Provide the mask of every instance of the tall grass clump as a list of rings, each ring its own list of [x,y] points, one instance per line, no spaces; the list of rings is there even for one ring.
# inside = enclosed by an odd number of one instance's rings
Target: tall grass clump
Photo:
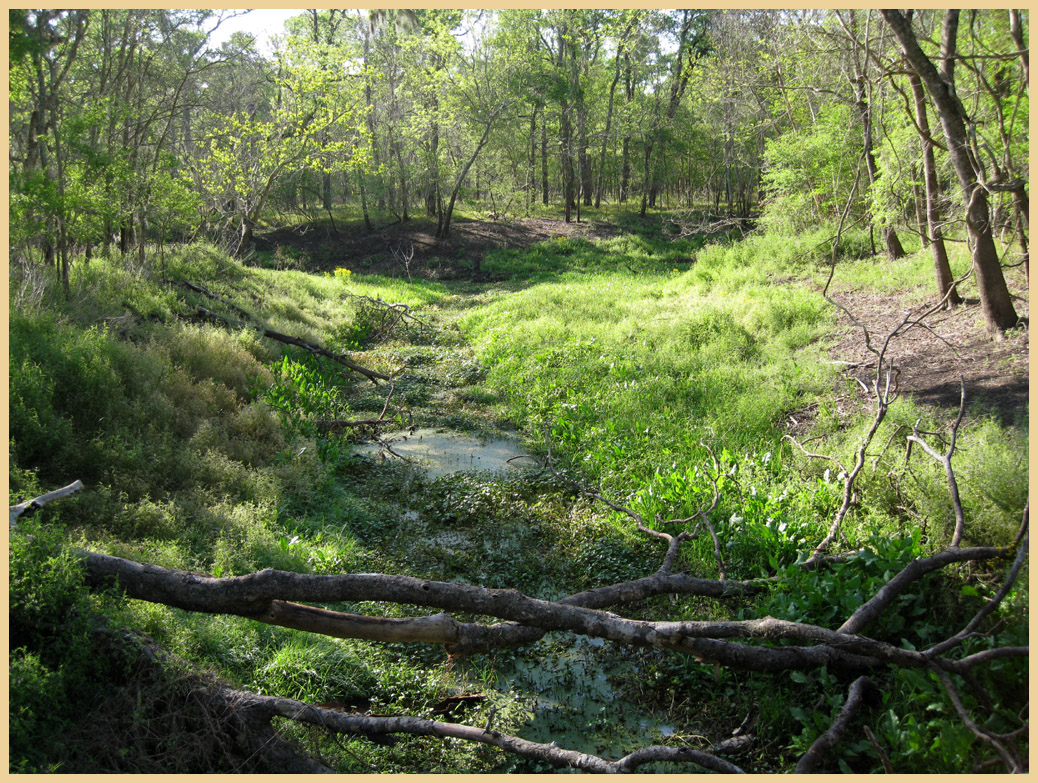
[[[773,426],[780,416],[822,392],[833,371],[821,359],[821,341],[832,321],[820,296],[802,287],[770,285],[766,273],[748,263],[741,248],[729,265],[720,250],[707,248],[690,271],[646,275],[601,273],[541,283],[480,309],[462,321],[490,372],[487,382],[507,399],[513,417],[537,439],[543,425],[550,426],[560,452],[588,467],[596,478],[649,475],[653,465],[675,453],[687,458],[701,438],[720,437],[737,448],[752,448],[775,439]]]
[[[192,618],[196,636],[176,632],[185,620],[178,613],[117,609],[88,597],[69,545],[161,565],[227,576],[271,567],[299,571],[356,570],[367,553],[350,529],[349,520],[372,514],[334,482],[346,451],[316,443],[312,434],[287,426],[285,412],[268,401],[270,388],[298,380],[281,374],[283,363],[308,369],[314,360],[307,353],[263,338],[254,325],[209,323],[196,317],[199,306],[234,317],[227,301],[252,312],[254,323],[327,344],[330,336],[351,329],[351,292],[414,305],[434,302],[442,293],[436,286],[351,279],[349,287],[330,276],[287,275],[269,278],[202,244],[168,252],[165,272],[132,270],[116,259],[99,259],[74,267],[68,299],[44,279],[32,297],[20,287],[11,291],[9,480],[12,503],[81,479],[85,490],[42,511],[22,526],[35,537],[14,535],[11,548],[12,684],[12,770],[84,769],[84,745],[75,740],[62,747],[57,737],[90,734],[81,719],[92,712],[84,701],[119,693],[128,674],[107,664],[101,638],[84,630],[109,624],[139,626],[139,618],[172,653],[197,661],[196,637],[215,622],[208,638],[217,639],[215,617]],[[276,650],[258,647],[245,668],[229,666],[223,673],[241,685],[256,680]],[[216,294],[223,302],[163,281],[187,280]],[[118,769],[132,769],[139,749],[126,746]],[[320,380],[350,390],[340,373],[325,373]],[[305,670],[285,672],[286,682],[301,682]]]

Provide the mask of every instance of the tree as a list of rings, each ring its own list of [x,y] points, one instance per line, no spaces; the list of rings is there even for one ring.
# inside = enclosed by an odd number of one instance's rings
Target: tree
[[[595,194],[595,208],[600,207],[604,188],[606,169],[606,156],[611,138],[610,134],[612,122],[616,88],[620,79],[622,66],[628,57],[628,51],[632,35],[640,20],[641,12],[633,10],[620,12],[619,17],[611,21],[612,26],[620,31],[616,36],[613,60],[614,75],[610,84],[605,126],[602,136],[602,141],[599,164],[598,185]]]
[[[851,58],[852,64],[852,75],[850,79],[854,95],[853,100],[861,121],[863,141],[863,155],[868,175],[870,188],[875,192],[879,187],[879,174],[873,152],[873,102],[870,96],[872,84],[868,76],[868,55],[869,23],[871,19],[871,12],[866,12],[865,44],[859,40],[857,30],[857,14],[853,10],[849,12],[849,20],[845,21],[839,11],[834,12],[841,25],[845,29],[852,44]],[[880,226],[888,257],[892,261],[903,258],[906,254],[894,229],[887,220]]]
[[[484,38],[478,42],[469,55],[461,54],[458,59],[459,69],[453,82],[451,93],[455,101],[455,116],[477,129],[480,135],[465,157],[460,169],[456,174],[446,207],[441,206],[438,212],[436,236],[442,238],[449,236],[453,212],[461,189],[474,163],[486,146],[492,129],[506,111],[510,110],[515,103],[509,94],[501,94],[498,88],[504,78],[504,72],[511,70],[513,64],[507,54],[489,45],[489,40]]]
[[[60,277],[68,293],[70,226],[66,188],[66,171],[69,151],[63,135],[65,105],[61,95],[85,34],[89,20],[89,11],[56,11],[43,10],[11,15],[11,20],[21,26],[13,31],[16,44],[11,55],[19,57],[16,64],[22,72],[11,79],[22,87],[15,92],[28,101],[20,159],[22,170],[16,184],[21,198],[13,200],[12,206],[31,220],[35,217],[45,228],[43,246],[44,263],[54,266],[55,260],[60,261]]]
[[[952,273],[941,226],[940,194],[934,152],[934,144],[930,129],[924,90],[919,75],[912,71],[908,76],[912,92],[916,120],[922,151],[925,194],[927,238],[933,256],[938,293],[939,297],[946,298],[948,308],[962,303],[962,298],[954,286]]]
[[[644,217],[648,206],[655,207],[660,185],[659,174],[653,166],[653,153],[662,144],[665,131],[676,115],[693,69],[700,59],[706,55],[709,49],[705,13],[686,9],[681,12],[680,25],[677,37],[677,49],[674,55],[670,77],[666,109],[661,117],[658,112],[659,102],[655,103],[657,110],[646,133],[644,156],[644,173],[643,196],[639,215]]]
[[[195,166],[195,172],[215,211],[233,231],[233,251],[240,256],[251,251],[254,229],[275,186],[291,173],[311,169],[319,162],[338,157],[346,167],[365,163],[361,147],[352,141],[362,134],[359,97],[341,89],[344,81],[335,73],[292,60],[289,51],[280,54],[279,74],[271,74],[275,91],[252,111],[240,108],[213,118],[212,128],[201,144],[205,153]],[[342,141],[335,141],[330,132],[336,125],[351,129]]]
[[[997,335],[1016,326],[1018,320],[1002,271],[993,235],[988,198],[990,184],[982,180],[983,167],[976,150],[971,146],[967,129],[972,120],[955,91],[954,67],[959,16],[959,10],[949,10],[945,15],[942,33],[942,69],[940,73],[922,49],[908,19],[898,10],[881,10],[881,14],[898,40],[908,62],[924,83],[941,122],[949,155],[958,179],[966,212],[966,224],[972,246],[973,263],[986,327],[989,333]]]

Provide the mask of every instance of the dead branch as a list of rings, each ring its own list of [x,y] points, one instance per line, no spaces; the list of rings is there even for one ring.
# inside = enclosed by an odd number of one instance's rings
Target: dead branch
[[[82,489],[84,485],[81,481],[77,480],[65,487],[44,494],[38,497],[9,507],[9,530],[17,528],[17,519],[24,514],[37,510],[47,503],[67,497]]]
[[[863,731],[879,757],[885,773],[890,774],[894,774],[894,770],[888,755],[883,747],[879,743],[868,725],[864,725]]]
[[[254,319],[250,313],[232,302],[216,294],[201,286],[197,285],[185,280],[181,280],[176,282],[189,290],[203,295],[222,304],[237,313],[245,319],[250,321]]]
[[[985,560],[1003,556],[1008,552],[1006,548],[984,547],[961,549],[954,547],[929,557],[913,560],[891,579],[868,601],[860,606],[839,628],[839,632],[853,634],[858,633],[866,626],[878,618],[887,607],[913,582],[925,575],[953,563],[974,560]]]
[[[408,321],[426,329],[431,328],[429,324],[415,316],[409,306],[405,303],[389,303],[381,299],[359,294],[347,293],[346,297],[358,303],[360,320],[369,325],[370,329],[367,339],[374,341],[379,341],[388,338],[399,324]]]
[[[960,632],[940,643],[932,646],[924,652],[928,655],[937,656],[957,645],[973,634],[983,619],[990,615],[1002,602],[1014,586],[1027,554],[1029,534],[1020,545],[1017,557],[1000,589],[970,621]]]
[[[262,715],[268,720],[276,716],[317,726],[329,731],[350,735],[381,736],[396,734],[450,738],[490,745],[521,757],[544,761],[560,768],[573,768],[596,773],[630,772],[647,763],[663,761],[693,763],[713,771],[728,773],[742,773],[740,768],[717,756],[691,748],[652,746],[640,749],[616,761],[610,761],[596,756],[562,748],[555,743],[536,743],[496,731],[488,724],[485,728],[408,716],[378,716],[348,713],[322,708],[292,699],[265,696],[224,687],[220,690],[227,704],[238,710]]]
[[[546,447],[546,456],[545,463],[554,476],[578,490],[582,495],[600,501],[615,511],[625,514],[635,522],[637,531],[668,542],[668,549],[660,569],[660,573],[669,573],[675,563],[680,544],[687,540],[697,539],[700,525],[705,526],[710,534],[714,544],[714,553],[721,581],[726,581],[726,571],[720,548],[719,539],[708,515],[716,509],[720,499],[720,495],[717,484],[717,475],[720,471],[716,456],[707,444],[701,440],[700,444],[709,452],[715,469],[715,476],[704,470],[713,487],[713,496],[709,505],[700,507],[688,518],[656,519],[660,526],[675,524],[688,523],[699,517],[700,521],[692,533],[684,532],[675,537],[666,532],[649,527],[641,515],[629,508],[607,498],[597,491],[563,474],[555,468],[552,456],[549,431],[546,425],[544,432]]]
[[[237,325],[249,327],[261,332],[263,336],[285,344],[292,345],[308,351],[316,357],[326,357],[349,369],[365,376],[377,385],[378,380],[390,381],[391,377],[360,365],[350,360],[343,354],[337,354],[305,339],[283,334],[253,323],[238,321]],[[200,306],[195,309],[201,317],[231,325],[235,325],[236,321]]]
[[[1029,657],[1029,647],[1001,647],[985,650],[955,661],[951,661],[947,659],[934,659],[936,663],[943,669],[950,672],[963,675],[978,665],[986,664],[994,660],[1005,658]]]
[[[848,472],[839,460],[835,456],[818,453],[808,452],[804,446],[793,436],[787,433],[783,435],[783,439],[788,440],[798,447],[804,455],[810,458],[828,460],[834,462],[840,470],[845,476]]]
[[[377,433],[379,428],[386,423],[385,418],[389,405],[395,389],[395,384],[391,381],[389,390],[378,418],[374,419],[344,420],[315,420],[313,424],[321,434],[340,433],[347,429],[369,429]]]
[[[1012,773],[1023,772],[1023,763],[1019,757],[1004,746],[1000,740],[977,725],[972,719],[962,703],[956,688],[947,674],[937,666],[933,666],[932,669],[941,682],[955,710],[963,724],[979,739],[993,748],[998,754],[1007,770]]]
[[[238,615],[265,622],[334,635],[364,633],[363,638],[388,638],[453,644],[462,641],[474,624],[459,624],[446,615],[389,622],[384,618],[365,618],[293,603],[300,600],[318,603],[377,601],[417,605],[509,620],[546,631],[563,631],[644,647],[658,647],[692,654],[707,662],[743,669],[770,672],[826,666],[839,671],[860,673],[884,664],[918,668],[934,662],[953,671],[955,663],[864,637],[807,624],[766,617],[752,620],[659,622],[631,620],[606,611],[532,598],[519,592],[380,574],[312,575],[270,569],[240,577],[218,578],[81,551],[89,584],[102,587],[115,581],[131,597],[192,611]],[[805,645],[774,647],[737,643],[732,638]]]
[[[650,577],[579,593],[557,602],[537,600],[514,590],[501,590],[379,574],[313,575],[267,570],[240,577],[216,578],[79,550],[89,586],[104,587],[115,581],[128,596],[193,611],[239,615],[270,624],[342,638],[444,643],[451,655],[535,641],[548,631],[564,631],[645,647],[658,647],[690,654],[702,662],[764,672],[827,667],[836,672],[860,674],[890,665],[936,670],[960,718],[974,735],[995,749],[1008,769],[1021,769],[1022,761],[1006,743],[1026,731],[1026,727],[998,736],[979,728],[968,715],[947,672],[970,678],[973,667],[1003,658],[1028,656],[1028,648],[998,647],[955,661],[938,656],[972,634],[1010,592],[1026,558],[1028,540],[1025,536],[1002,588],[960,633],[924,652],[905,649],[858,635],[861,628],[878,617],[913,580],[952,563],[1005,556],[1008,548],[950,548],[934,556],[911,562],[836,630],[766,617],[753,620],[710,622],[654,622],[630,620],[600,609],[670,592],[721,597],[755,592],[763,588],[760,581],[705,580],[669,572],[682,537],[649,530],[652,534],[670,541],[663,567]],[[346,715],[290,700],[246,694],[234,697],[259,699],[270,714],[320,725],[342,733],[381,735],[397,733],[450,737],[491,744],[513,753],[587,771],[628,772],[653,761],[689,762],[717,772],[742,771],[713,754],[693,749],[653,746],[612,761],[510,737],[490,730],[417,718]],[[847,701],[836,720],[799,761],[796,772],[810,772],[846,731],[872,682],[862,675],[851,687]],[[298,600],[325,603],[376,601],[433,607],[442,610],[432,616],[405,618],[368,617],[302,604]],[[12,508],[12,516],[76,492],[83,484],[78,482]],[[507,620],[493,625],[456,622],[446,610]],[[737,643],[732,638],[788,645],[775,647]],[[612,508],[628,512],[644,528],[637,513],[602,498]]]
[[[392,248],[391,251],[394,258],[404,266],[409,282],[413,282],[410,267],[415,252],[413,243],[408,243],[408,249],[406,252],[402,244]]]
[[[965,524],[965,517],[951,460],[955,447],[959,428],[965,413],[965,402],[966,398],[965,383],[965,378],[961,377],[960,405],[958,415],[952,426],[950,440],[947,450],[943,454],[939,453],[928,444],[920,437],[918,419],[913,427],[913,434],[908,436],[908,451],[906,459],[910,456],[911,444],[916,443],[929,455],[941,464],[944,468],[955,515],[956,522],[950,546],[954,547],[958,546],[964,532]]]
[[[823,734],[818,737],[805,754],[801,758],[793,772],[800,774],[811,773],[827,752],[833,748],[846,731],[850,723],[860,710],[863,705],[867,690],[873,690],[877,687],[874,682],[865,675],[855,680],[850,687],[847,700],[834,722]]]

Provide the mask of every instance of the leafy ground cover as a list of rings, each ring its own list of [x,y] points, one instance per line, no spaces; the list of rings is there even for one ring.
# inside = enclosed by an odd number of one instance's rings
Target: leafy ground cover
[[[225,719],[201,706],[180,709],[201,670],[243,689],[379,714],[437,714],[448,697],[484,695],[456,720],[613,757],[650,743],[708,747],[750,724],[757,741],[738,763],[756,771],[786,771],[832,721],[848,698],[845,678],[824,669],[780,675],[746,674],[670,651],[644,650],[551,634],[526,648],[454,659],[434,645],[329,639],[226,616],[197,614],[87,590],[71,546],[224,577],[269,568],[315,573],[382,572],[519,590],[547,600],[650,574],[666,547],[546,468],[505,475],[461,474],[430,481],[410,465],[353,454],[350,436],[322,430],[314,421],[376,417],[386,392],[303,349],[265,339],[243,319],[329,347],[395,379],[388,414],[399,426],[437,426],[522,440],[543,462],[549,442],[559,469],[649,519],[688,516],[719,486],[715,523],[729,578],[772,577],[771,590],[736,602],[662,596],[624,609],[642,619],[743,619],[766,616],[835,626],[908,560],[946,545],[951,511],[940,465],[905,457],[895,438],[919,419],[928,432],[945,428],[955,412],[904,396],[877,434],[842,547],[860,553],[828,569],[805,571],[796,565],[825,532],[843,488],[833,464],[807,458],[782,438],[790,429],[846,462],[868,418],[866,400],[832,359],[841,344],[838,315],[821,297],[820,237],[713,242],[671,238],[658,228],[564,238],[486,252],[475,280],[373,276],[342,263],[321,273],[244,266],[203,245],[168,253],[162,273],[139,274],[105,258],[73,266],[70,298],[14,269],[11,290],[11,502],[81,478],[87,489],[24,520],[11,545],[11,727],[12,771],[260,771],[273,765],[234,748]],[[969,408],[956,460],[972,542],[1010,544],[1027,499],[1027,409],[993,410],[991,401]],[[897,772],[967,771],[991,755],[955,716],[936,678],[912,669],[890,671],[866,721]],[[428,738],[338,739],[285,722],[282,734],[340,772],[539,772],[551,769],[492,750]],[[877,638],[918,649],[963,627],[1003,579],[1000,565],[933,573],[884,614]],[[991,731],[1016,730],[1027,664],[1008,658],[983,669],[965,702]],[[999,608],[998,643],[1027,644],[1027,580]],[[123,632],[142,634],[173,657],[156,672],[132,658],[103,654]],[[884,769],[872,742],[856,734],[840,744],[832,768],[864,772]],[[851,240],[837,273],[843,295],[875,280],[880,261],[860,259]],[[718,576],[713,544],[704,534],[682,548],[677,567],[699,576]],[[929,285],[918,257],[895,289],[905,298]],[[356,604],[335,609],[407,616],[415,607]],[[388,322],[376,301],[406,305],[415,318]],[[137,704],[108,711],[87,727],[85,703]],[[231,325],[199,315],[200,306],[234,320]]]

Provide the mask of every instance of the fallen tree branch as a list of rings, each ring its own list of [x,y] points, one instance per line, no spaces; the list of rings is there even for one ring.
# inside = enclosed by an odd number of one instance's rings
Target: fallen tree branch
[[[377,385],[378,380],[390,381],[391,377],[360,365],[350,360],[343,354],[337,354],[305,339],[283,334],[267,328],[248,322],[237,322],[240,324],[257,330],[265,337],[286,344],[298,347],[308,351],[315,356],[328,358],[351,370],[363,375]],[[200,306],[195,309],[201,317],[222,322],[229,325],[236,323],[231,319]]]
[[[250,313],[232,302],[216,294],[201,286],[197,285],[185,280],[177,281],[178,283],[189,290],[201,294],[222,304],[240,315],[247,320],[252,321],[253,317]]]
[[[839,628],[838,632],[852,634],[859,633],[864,627],[879,617],[882,613],[911,583],[925,575],[953,563],[974,560],[985,560],[1007,555],[1009,549],[994,547],[981,547],[962,549],[956,548],[947,549],[935,555],[911,561],[897,574],[891,579],[868,601],[860,606]]]
[[[991,614],[1002,602],[1009,593],[1015,583],[1027,555],[1028,549],[1029,536],[1026,536],[1019,548],[1018,555],[1003,584],[997,593],[978,612],[962,630],[953,636],[927,649],[924,654],[936,657],[957,645],[973,634],[983,619]]]
[[[941,682],[954,708],[960,719],[973,735],[990,746],[996,751],[1009,772],[1014,773],[1023,772],[1023,762],[994,736],[977,725],[972,719],[962,703],[956,688],[947,673],[934,665],[933,670]]]
[[[419,605],[505,619],[546,631],[563,631],[644,647],[658,647],[691,654],[706,662],[755,671],[770,672],[826,666],[847,673],[869,671],[883,664],[922,668],[934,660],[923,653],[863,637],[807,624],[766,617],[752,620],[657,622],[632,620],[600,610],[532,598],[519,592],[380,574],[316,575],[267,570],[240,577],[218,578],[93,553],[81,552],[90,585],[103,586],[115,581],[131,597],[204,613],[234,614],[269,623],[290,622],[292,627],[332,634],[363,632],[363,638],[389,638],[450,644],[463,641],[463,633],[472,632],[474,624],[459,624],[447,615],[391,621],[381,618],[368,618],[293,604],[296,600],[327,603],[369,601]],[[763,646],[732,642],[731,638],[793,643],[805,646]],[[937,659],[937,664],[953,670],[955,663]]]
[[[334,432],[341,432],[346,429],[353,429],[368,428],[374,430],[376,434],[379,427],[385,423],[385,417],[396,386],[391,382],[390,388],[385,400],[381,411],[377,419],[347,420],[319,420],[312,422],[318,431],[323,434]]]
[[[793,772],[800,774],[811,773],[824,756],[833,748],[846,731],[850,723],[860,710],[863,705],[867,690],[875,689],[875,683],[867,677],[863,676],[855,680],[850,687],[847,700],[834,722],[823,734],[818,737],[805,754],[801,758]]]
[[[17,529],[17,519],[25,513],[30,513],[53,501],[67,497],[82,489],[84,485],[81,481],[77,480],[68,485],[35,498],[9,507],[9,529]]]
[[[226,702],[238,710],[262,714],[268,718],[276,716],[320,727],[327,730],[348,735],[384,736],[394,734],[451,738],[493,746],[522,757],[546,762],[560,768],[573,768],[596,773],[615,773],[632,772],[644,764],[663,761],[693,763],[712,771],[727,773],[743,773],[739,767],[707,752],[685,747],[652,746],[640,749],[616,761],[610,761],[593,755],[559,747],[556,743],[536,743],[491,729],[408,716],[392,716],[386,717],[346,713],[325,709],[292,699],[266,696],[224,687],[221,691]]]
[[[885,750],[878,741],[869,726],[865,725],[862,730],[879,757],[885,773],[890,774],[894,774],[894,770],[888,755]]]

